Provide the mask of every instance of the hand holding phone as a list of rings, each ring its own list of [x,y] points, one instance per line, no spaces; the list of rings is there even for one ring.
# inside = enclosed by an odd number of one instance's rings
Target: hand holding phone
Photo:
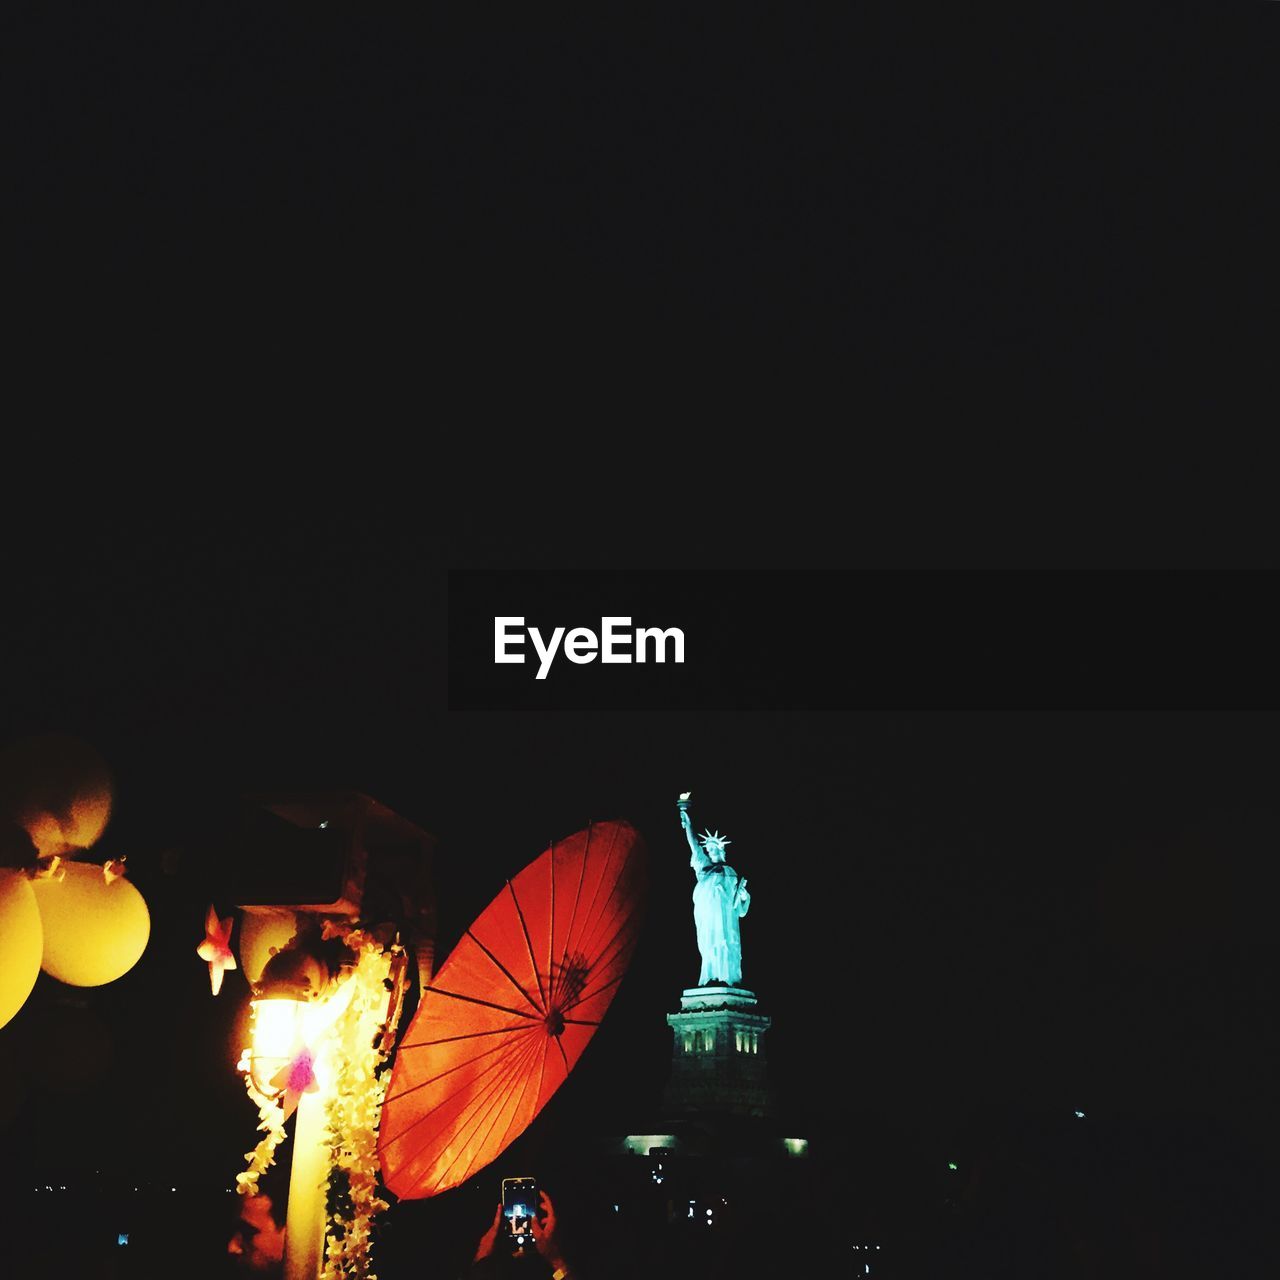
[[[534,1222],[539,1206],[539,1194],[536,1179],[528,1177],[502,1179],[502,1212],[504,1229],[518,1248],[532,1247],[535,1243],[534,1232]]]

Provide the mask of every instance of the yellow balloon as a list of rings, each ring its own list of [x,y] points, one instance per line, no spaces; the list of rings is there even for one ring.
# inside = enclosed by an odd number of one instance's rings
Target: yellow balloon
[[[284,911],[256,912],[244,911],[239,928],[239,952],[242,971],[250,986],[257,983],[273,949],[281,950],[296,936],[299,921],[296,913]]]
[[[21,1007],[32,990],[39,972],[43,947],[43,935],[40,911],[30,881],[21,872],[0,868],[0,1028],[8,1023]]]
[[[74,986],[99,986],[115,980],[129,970],[141,956],[149,939],[150,919],[145,900],[133,884],[123,876],[107,884],[100,865],[64,862],[65,878],[32,881],[43,924],[44,940],[42,968],[54,978]]]

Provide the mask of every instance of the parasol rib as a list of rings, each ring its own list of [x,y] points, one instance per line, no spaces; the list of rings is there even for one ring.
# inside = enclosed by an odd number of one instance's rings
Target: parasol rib
[[[529,1120],[519,1123],[521,1109],[524,1105],[525,1091],[533,1080],[533,1070],[529,1069],[521,1086],[521,1093],[517,1108],[513,1113],[499,1143],[499,1150],[505,1150],[511,1141],[528,1126]],[[540,1099],[542,1073],[549,1047],[545,1041],[541,1046],[539,1057],[540,1068],[537,1087],[534,1092],[530,1104],[530,1119],[537,1113]]]
[[[482,1080],[491,1073],[505,1065],[509,1065],[510,1058],[504,1058],[492,1063],[476,1076],[465,1079],[459,1087],[435,1102],[431,1108],[413,1120],[410,1124],[387,1140],[384,1145],[389,1147],[403,1138],[421,1123],[434,1115],[449,1102],[467,1089],[473,1087],[478,1080]],[[402,1098],[424,1086],[418,1085],[402,1092],[395,1097]],[[451,1072],[446,1072],[434,1079],[439,1079]],[[481,1088],[487,1090],[488,1084]],[[513,1058],[519,1055],[509,1055]]]
[[[590,918],[594,910],[596,901],[599,895],[601,885],[603,881],[603,871],[597,875],[595,884],[592,893],[592,897],[587,909],[586,915],[586,919]],[[569,948],[574,945],[573,939],[566,937],[566,958],[568,953]],[[586,859],[584,859],[584,869]],[[562,972],[566,971],[562,968]]]
[[[412,1159],[425,1166],[425,1171],[416,1177],[415,1181],[419,1187],[426,1187],[426,1176],[433,1170],[440,1168],[430,1194],[438,1190],[441,1182],[460,1157],[466,1146],[459,1146],[450,1164],[441,1168],[441,1163],[461,1140],[460,1126],[461,1118],[474,1106],[491,1098],[494,1088],[502,1085],[521,1065],[518,1060],[508,1064],[506,1073],[497,1077],[487,1085],[482,1093],[470,1099],[455,1118],[454,1124],[435,1135],[435,1141],[424,1144]]]
[[[536,1016],[525,1011],[478,998],[436,987],[429,987],[428,992],[452,998],[458,1000],[488,1007],[534,1021],[540,1020]]]
[[[629,948],[634,946],[633,934],[638,926],[636,920],[624,921],[607,945],[613,948],[612,954],[603,957],[592,966],[592,972],[607,971],[617,962],[624,962]],[[584,988],[574,999],[563,1006],[564,1010],[570,1008],[606,989],[609,984],[588,990],[585,983]],[[620,981],[620,975],[611,981]]]
[[[442,1169],[433,1186],[435,1189],[447,1177],[463,1154],[472,1147],[473,1137],[496,1106],[500,1115],[506,1087],[524,1067],[527,1059],[538,1049],[536,1041],[511,1058],[504,1073],[494,1078],[459,1114],[452,1135],[459,1149],[449,1164]],[[490,1124],[490,1132],[497,1118],[496,1114]],[[469,1133],[465,1126],[472,1126]]]
[[[526,922],[512,883],[509,879],[507,885],[509,891],[518,916],[535,978],[538,984],[540,997],[543,1002],[543,1009],[546,1009],[546,994],[542,987],[542,983]]]
[[[634,914],[629,915],[618,911],[611,922],[616,924],[613,932],[603,939],[593,939],[591,953],[597,957],[592,967],[597,968],[612,960],[612,956],[606,955],[610,947],[614,947],[625,932],[637,928],[639,923]]]
[[[435,1046],[462,1040],[494,1035],[499,1035],[517,1032],[526,1033],[532,1031],[531,1027],[523,1025],[516,1025],[444,1037],[432,1040],[423,1040],[403,1043],[399,1046],[401,1051],[411,1049]]]
[[[486,1148],[492,1133],[503,1113],[501,1107],[491,1122],[483,1137],[479,1142],[466,1144],[472,1149],[471,1159],[463,1170],[458,1181],[464,1181],[469,1177],[479,1158]],[[522,1063],[522,1076],[519,1093],[515,1097],[515,1105],[501,1140],[498,1145],[499,1150],[504,1149],[508,1142],[507,1136],[510,1132],[511,1126],[519,1115],[532,1074],[531,1070],[525,1070]],[[545,1045],[542,1051],[545,1053]]]
[[[499,1053],[508,1047],[503,1044],[497,1044],[474,1056],[452,1066],[434,1076],[410,1086],[386,1099],[387,1102],[397,1100],[439,1081],[452,1074],[476,1063],[489,1056]],[[498,1064],[491,1065],[471,1079],[480,1079]],[[448,1094],[436,1104],[441,1105],[455,1095]],[[536,1035],[531,1027],[530,1033]]]
[[[613,898],[613,889],[607,892],[597,911],[601,886],[608,882],[618,841],[615,831],[606,854],[589,910],[581,931],[577,949],[589,952],[591,943],[608,911]]]
[[[463,1067],[476,1063],[489,1056],[506,1051],[510,1045],[502,1043],[497,1043],[451,1066],[426,1080],[418,1082],[402,1093],[393,1096],[399,1097],[442,1079]],[[537,1030],[532,1027],[520,1027],[526,1034],[537,1035]]]
[[[575,1008],[587,1001],[595,998],[612,987],[617,985],[622,979],[623,974],[619,974],[593,989],[584,991],[573,1001],[565,1006],[565,1011]],[[574,1020],[566,1018],[566,1022]]]
[[[539,1066],[539,1072],[538,1091],[535,1098],[535,1108],[541,1104],[542,1100],[542,1091],[547,1057],[548,1047],[544,1045],[544,1049]]]
[[[566,970],[570,943],[577,915],[586,868],[586,860],[584,856],[580,861],[579,877],[575,893],[574,903],[569,924],[566,930],[560,965],[560,972],[561,976],[557,981],[557,995],[560,987],[564,980],[563,976]]]
[[[545,1016],[546,1012],[545,1008],[539,1006],[506,967],[480,939],[476,936],[472,930],[468,928],[466,936],[472,939],[480,948],[489,960],[493,963],[539,1015]]]
[[[549,1006],[554,998],[554,970],[553,966],[554,954],[555,906],[555,842],[552,841],[548,860],[550,905],[548,931],[548,960],[547,964],[548,998]],[[589,846],[589,831],[588,827],[588,848]]]

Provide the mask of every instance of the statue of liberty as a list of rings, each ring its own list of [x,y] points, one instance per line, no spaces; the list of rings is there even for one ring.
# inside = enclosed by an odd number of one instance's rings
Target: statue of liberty
[[[710,831],[696,838],[688,813],[689,793],[683,793],[678,803],[682,825],[691,849],[690,864],[697,876],[693,894],[694,917],[701,960],[700,986],[718,983],[736,986],[742,982],[742,967],[739,919],[747,914],[751,901],[746,880],[725,862],[728,839]]]

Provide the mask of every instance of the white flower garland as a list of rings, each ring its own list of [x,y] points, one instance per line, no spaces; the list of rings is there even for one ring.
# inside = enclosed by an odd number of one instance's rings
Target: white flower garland
[[[332,1082],[326,1091],[327,1139],[331,1149],[322,1280],[378,1280],[371,1268],[371,1234],[374,1217],[390,1206],[379,1194],[378,1123],[389,1075],[386,1071],[402,1007],[407,957],[399,942],[388,945],[369,933],[328,922],[324,937],[341,937],[355,964],[343,967],[341,985],[350,987],[351,997],[321,1041],[311,1047]],[[246,1091],[259,1111],[260,1142],[245,1157],[248,1167],[237,1175],[237,1193],[248,1196],[259,1194],[258,1179],[274,1163],[276,1149],[285,1136],[286,1115],[278,1098],[266,1098],[253,1084],[251,1049],[245,1048],[237,1067],[245,1076]]]
[[[248,1168],[237,1175],[236,1193],[249,1196],[259,1193],[258,1179],[274,1162],[276,1149],[285,1136],[285,1125],[283,1112],[277,1100],[264,1097],[254,1086],[251,1071],[251,1051],[246,1047],[236,1068],[244,1074],[247,1093],[259,1111],[258,1129],[266,1132],[252,1151],[245,1154]]]
[[[378,1280],[372,1270],[371,1231],[375,1216],[390,1206],[379,1194],[378,1123],[389,1075],[386,1068],[400,1012],[405,953],[398,944],[387,947],[366,933],[352,931],[344,941],[357,956],[355,968],[344,980],[355,985],[351,1000],[333,1027],[335,1081],[327,1093],[328,1136],[332,1146],[324,1259],[320,1280]]]

